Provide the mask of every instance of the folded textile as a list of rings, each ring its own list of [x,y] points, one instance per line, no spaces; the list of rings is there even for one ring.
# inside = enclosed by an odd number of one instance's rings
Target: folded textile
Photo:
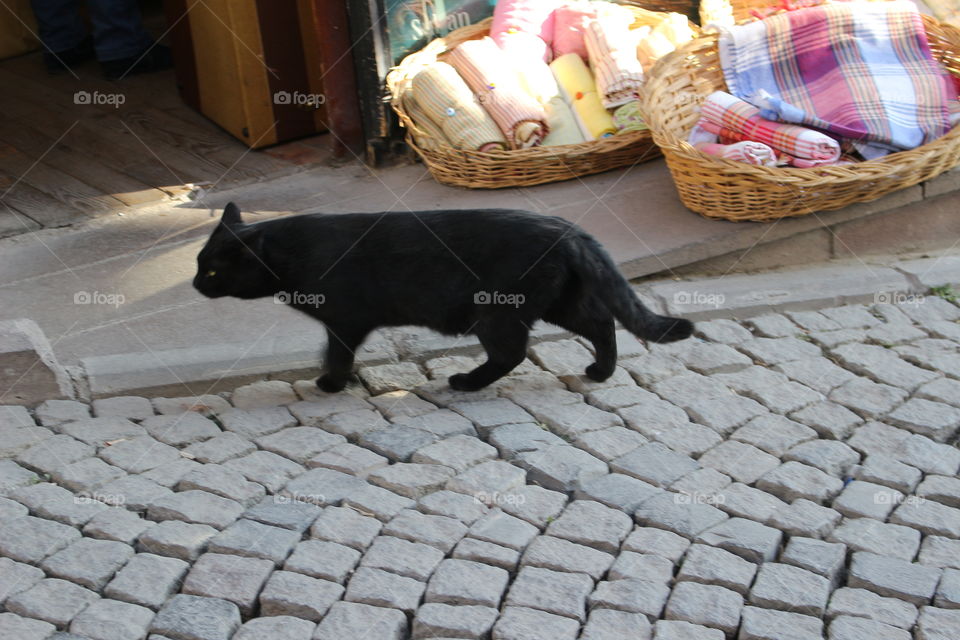
[[[663,32],[655,30],[648,31],[644,30],[640,35],[636,50],[638,59],[641,63],[643,70],[648,71],[659,58],[673,51],[676,47]]]
[[[640,109],[640,102],[637,100],[633,100],[616,109],[613,114],[613,120],[618,133],[648,130]]]
[[[476,101],[473,93],[454,68],[443,62],[434,62],[416,74],[411,83],[412,98],[431,122],[442,130],[446,138],[454,148],[487,151],[508,149],[507,141],[494,120]]]
[[[720,136],[722,142],[747,140],[763,143],[789,156],[793,165],[805,168],[834,163],[839,159],[841,150],[838,142],[822,132],[792,124],[771,121],[762,117],[758,108],[725,92],[717,91],[708,96],[700,107],[702,117],[698,126]]]
[[[536,100],[525,92],[510,60],[490,37],[463,42],[447,54],[446,61],[456,69],[474,93],[478,101],[492,117],[506,137],[511,149],[529,148],[540,144],[549,131],[544,109]]]
[[[504,46],[504,38],[509,34],[522,33],[537,37],[540,41],[537,47],[540,56],[546,63],[552,59],[550,48],[554,32],[554,11],[556,7],[556,0],[498,0],[494,8],[493,17],[489,33],[490,37],[499,45]]]
[[[570,2],[557,7],[554,13],[554,33],[552,43],[552,47],[554,58],[570,53],[575,53],[583,59],[587,59],[587,52],[584,37],[588,24],[597,19],[598,15],[598,3],[582,0],[575,2]]]
[[[512,42],[512,49],[508,51],[524,91],[538,101],[544,108],[549,132],[542,142],[543,146],[553,146],[582,143],[586,140],[569,105],[563,98],[553,73],[548,65],[526,48],[516,42]],[[516,33],[507,36],[506,41],[522,40],[534,37],[527,34]]]
[[[763,117],[814,127],[852,141],[864,157],[871,160],[893,151],[913,148],[938,138],[949,130],[948,102],[953,84],[944,69],[933,59],[919,12],[910,0],[892,0],[884,2],[839,2],[778,14],[761,21],[721,29],[719,44],[720,60],[730,93],[763,107]]]
[[[408,83],[405,87],[400,90],[397,98],[400,105],[413,121],[417,128],[411,132],[417,144],[424,149],[433,150],[447,146],[451,147],[455,146],[449,140],[441,127],[435,123],[417,101],[412,88],[412,83]],[[418,135],[421,131],[425,135]]]
[[[553,98],[544,105],[550,130],[548,134],[543,141],[543,146],[555,146],[584,143],[588,140],[579,124],[577,117],[571,107],[559,94]]]
[[[611,20],[597,20],[588,24],[584,37],[591,68],[594,74],[598,92],[605,107],[611,109],[620,106],[637,98],[643,82],[643,69],[636,55],[636,41],[630,32],[628,23]]]
[[[614,135],[616,130],[613,120],[604,107],[597,93],[594,78],[582,59],[575,53],[568,53],[554,60],[550,65],[564,98],[571,107],[587,140],[593,140]]]
[[[771,167],[777,165],[777,157],[775,151],[767,145],[759,142],[749,141],[743,141],[734,144],[702,143],[694,146],[699,150],[710,155],[754,165]]]

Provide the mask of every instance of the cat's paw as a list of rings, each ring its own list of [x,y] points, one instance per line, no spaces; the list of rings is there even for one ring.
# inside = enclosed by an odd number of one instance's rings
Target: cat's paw
[[[598,382],[603,382],[613,375],[613,370],[606,370],[599,366],[598,363],[595,362],[586,367],[585,374],[592,380]]]
[[[317,379],[316,384],[319,389],[328,393],[336,393],[341,391],[347,386],[347,381],[345,378],[333,377],[328,374],[324,374]]]
[[[453,375],[448,378],[448,383],[451,388],[457,391],[475,391],[482,387],[482,385],[478,385],[472,382],[469,374],[463,373],[459,373]]]

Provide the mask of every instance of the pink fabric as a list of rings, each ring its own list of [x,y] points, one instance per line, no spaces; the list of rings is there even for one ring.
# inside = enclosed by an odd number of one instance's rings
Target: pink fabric
[[[733,144],[703,143],[695,145],[697,149],[707,154],[760,166],[777,166],[776,152],[768,146],[762,143],[750,141],[743,141]]]
[[[504,46],[504,36],[511,33],[527,33],[538,37],[544,42],[543,55],[545,63],[550,61],[550,45],[552,41],[554,32],[554,11],[557,5],[556,0],[498,0],[494,9],[494,13],[489,35],[500,46]]]
[[[570,53],[576,53],[585,61],[589,60],[584,38],[584,34],[590,22],[597,19],[597,8],[586,2],[573,2],[556,8],[554,12],[554,28],[552,44],[554,58]]]

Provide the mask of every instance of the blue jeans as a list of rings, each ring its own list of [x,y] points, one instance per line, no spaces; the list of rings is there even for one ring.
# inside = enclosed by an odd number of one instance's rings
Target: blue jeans
[[[97,59],[102,62],[123,59],[139,55],[152,44],[153,40],[143,28],[138,2],[134,0],[87,0],[92,25],[94,44]],[[32,0],[32,7],[38,23],[41,40],[46,48],[54,52],[62,52],[80,44],[87,35],[86,26],[79,12],[79,0]]]

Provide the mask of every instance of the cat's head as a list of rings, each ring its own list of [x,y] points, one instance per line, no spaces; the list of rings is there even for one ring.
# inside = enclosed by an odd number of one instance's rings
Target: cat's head
[[[227,296],[250,299],[272,295],[280,289],[279,279],[270,267],[261,226],[242,223],[239,207],[230,202],[225,208],[220,222],[197,257],[198,269],[192,285],[203,295],[212,298]]]

